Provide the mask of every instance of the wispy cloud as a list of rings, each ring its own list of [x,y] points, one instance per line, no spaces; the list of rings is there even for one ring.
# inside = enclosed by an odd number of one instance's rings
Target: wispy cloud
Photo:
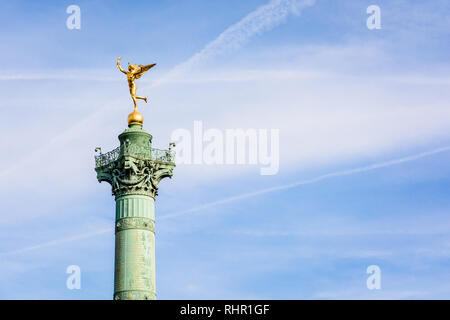
[[[331,5],[329,1],[311,1],[263,0],[235,8],[225,1],[198,9],[187,0],[168,7],[142,3],[143,17],[133,30],[140,41],[136,61],[151,53],[163,67],[138,81],[139,92],[150,97],[152,104],[140,106],[156,148],[167,144],[172,129],[185,128],[191,132],[193,120],[202,120],[206,128],[280,128],[280,175],[258,179],[256,166],[178,165],[173,182],[166,181],[158,213],[160,225],[158,278],[160,298],[221,298],[225,297],[252,298],[371,298],[375,294],[365,288],[365,264],[380,264],[383,270],[383,297],[397,291],[397,297],[448,297],[446,265],[450,250],[445,192],[450,118],[448,86],[450,82],[445,36],[449,29],[445,14],[446,0],[437,0],[437,6],[403,0],[382,4],[382,30],[368,31],[365,25],[365,7],[355,0]],[[5,9],[15,32],[6,32],[5,61],[11,62],[0,70],[4,136],[3,149],[9,151],[0,168],[0,187],[4,192],[3,211],[11,213],[1,221],[5,240],[0,253],[2,269],[1,292],[5,298],[33,298],[40,297],[45,283],[44,298],[110,298],[114,241],[96,241],[113,238],[110,186],[96,183],[92,150],[100,144],[107,151],[117,146],[116,135],[124,128],[129,96],[125,81],[117,72],[111,59],[121,54],[102,49],[121,47],[108,35],[123,12],[101,2],[84,6],[86,13],[108,8],[96,17],[102,23],[88,24],[79,33],[53,27],[59,10],[45,10],[46,20],[24,11]],[[64,270],[67,263],[80,265],[84,271],[84,289],[78,293],[64,289]],[[205,18],[219,8],[224,14],[215,23]],[[203,253],[201,258],[184,254],[194,247]],[[22,116],[20,124],[9,121],[11,111]],[[122,40],[128,31],[119,27],[115,33]],[[182,277],[175,266],[182,266],[189,271]],[[235,286],[230,279],[244,279],[244,285]],[[271,214],[282,206],[281,216]],[[188,198],[190,206],[179,205]],[[22,228],[31,221],[34,227]],[[78,54],[91,51],[94,56]],[[241,184],[246,190],[234,190]],[[338,186],[338,193],[328,191]]]
[[[187,60],[179,64],[170,70],[163,76],[152,83],[152,87],[160,85],[166,82],[172,81],[175,76],[179,77],[196,65],[211,57],[236,50],[246,43],[250,38],[256,35],[270,30],[283,22],[290,14],[299,15],[304,8],[315,4],[315,0],[273,0],[268,3],[258,8],[250,13],[242,19],[229,27],[216,38]],[[91,72],[82,72],[75,70],[61,70],[52,72],[40,73],[23,73],[17,72],[0,74],[0,81],[21,80],[68,80],[109,81],[115,81],[120,79],[116,77],[99,77],[98,74]]]
[[[254,11],[250,13],[238,22],[232,25],[219,35],[216,39],[209,43],[201,50],[189,59],[175,67],[165,75],[155,82],[153,86],[172,80],[184,74],[195,66],[214,56],[236,50],[248,41],[252,37],[256,35],[272,29],[283,22],[291,14],[299,15],[302,10],[307,7],[315,4],[315,0],[273,0],[268,3],[258,8]]]
[[[331,178],[350,175],[387,167],[400,164],[407,162],[417,160],[429,156],[448,151],[450,150],[450,146],[447,146],[405,157],[382,162],[375,163],[370,165],[346,170],[338,171],[326,174],[310,179],[264,189],[253,192],[243,194],[208,203],[183,211],[169,214],[163,216],[159,219],[165,219],[172,218],[195,212],[216,206],[265,194],[297,187],[316,183]]]
[[[72,236],[45,242],[39,244],[26,247],[17,250],[1,253],[0,252],[0,256],[14,255],[23,253],[40,249],[47,247],[59,245],[65,243],[84,239],[103,234],[110,232],[113,232],[113,228],[104,228],[93,232],[84,233]]]
[[[151,84],[152,87],[165,84],[172,78],[174,74],[179,75],[187,72],[190,66],[200,63],[203,60],[220,52],[224,52],[231,49],[236,49],[243,45],[251,36],[258,34],[271,29],[280,23],[291,13],[298,15],[303,8],[314,4],[316,0],[272,0],[267,4],[258,8],[239,21],[228,28],[218,36],[215,40],[208,44],[196,54],[184,62],[176,66],[165,75]],[[60,74],[51,73],[41,74],[14,74],[10,75],[6,74],[0,75],[0,80],[44,80],[48,79],[57,80],[65,79],[82,80],[97,80],[96,76],[91,73],[84,75],[80,73],[72,74],[65,71]],[[70,133],[81,124],[85,124],[96,120],[98,115],[102,114],[109,106],[105,105],[101,108],[99,108],[85,118],[74,124],[65,131],[60,133],[50,142],[44,145],[39,149],[34,151],[33,155],[39,156],[46,150],[55,145],[55,142],[59,141],[63,143],[64,137]],[[16,164],[0,172],[0,177],[4,177],[12,173],[30,161],[30,157],[17,161]],[[109,82],[112,78],[105,78]]]
[[[185,210],[165,215],[160,217],[161,220],[174,218],[200,211],[213,207],[229,203],[254,197],[265,194],[311,184],[317,183],[321,181],[336,177],[351,175],[369,171],[401,164],[448,151],[450,151],[450,146],[443,147],[409,156],[364,166],[346,170],[338,171],[322,175],[311,179],[299,181],[288,184],[273,187],[259,190],[252,192],[211,202]],[[87,238],[101,234],[112,232],[110,228],[106,229],[102,229],[95,232],[85,233],[69,237],[43,243],[4,253],[2,255],[11,255],[39,249],[45,247],[57,245],[68,242]]]

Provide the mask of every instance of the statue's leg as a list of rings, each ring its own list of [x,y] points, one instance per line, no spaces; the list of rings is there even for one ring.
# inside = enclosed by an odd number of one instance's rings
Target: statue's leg
[[[132,96],[132,99],[134,103],[134,108],[137,108],[137,101],[135,96]]]
[[[132,81],[130,88],[130,92],[132,99],[134,103],[134,108],[137,108],[136,91],[137,87],[135,83],[133,82]]]
[[[141,99],[145,101],[147,104],[147,98],[146,97],[136,96],[136,99]]]

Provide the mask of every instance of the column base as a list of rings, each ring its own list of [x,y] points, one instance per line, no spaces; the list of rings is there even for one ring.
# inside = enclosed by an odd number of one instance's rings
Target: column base
[[[156,295],[155,293],[150,291],[132,290],[125,290],[127,291],[122,291],[114,293],[114,300],[156,300]]]

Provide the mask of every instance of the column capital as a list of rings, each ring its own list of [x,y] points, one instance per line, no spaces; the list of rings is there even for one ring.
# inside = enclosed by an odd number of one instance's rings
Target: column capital
[[[166,177],[172,178],[173,174],[175,153],[172,149],[162,150],[152,148],[151,144],[152,136],[142,129],[142,127],[137,125],[129,125],[131,126],[119,135],[120,147],[102,155],[100,147],[95,150],[100,150],[99,154],[95,156],[97,177],[99,182],[106,181],[112,186],[112,194],[117,198],[127,195],[146,195],[154,198],[158,193],[158,185],[161,180]]]

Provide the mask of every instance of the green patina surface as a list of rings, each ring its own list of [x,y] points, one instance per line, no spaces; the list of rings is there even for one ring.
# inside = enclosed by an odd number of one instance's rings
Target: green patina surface
[[[143,130],[141,124],[130,124],[128,129],[119,135],[120,147],[105,154],[100,154],[95,157],[98,182],[106,181],[112,185],[112,192],[116,199],[115,254],[114,299],[132,299],[137,300],[156,299],[155,268],[155,220],[154,203],[158,190],[158,184],[164,177],[172,177],[174,165],[174,153],[170,150],[159,150],[151,147],[152,136]]]

